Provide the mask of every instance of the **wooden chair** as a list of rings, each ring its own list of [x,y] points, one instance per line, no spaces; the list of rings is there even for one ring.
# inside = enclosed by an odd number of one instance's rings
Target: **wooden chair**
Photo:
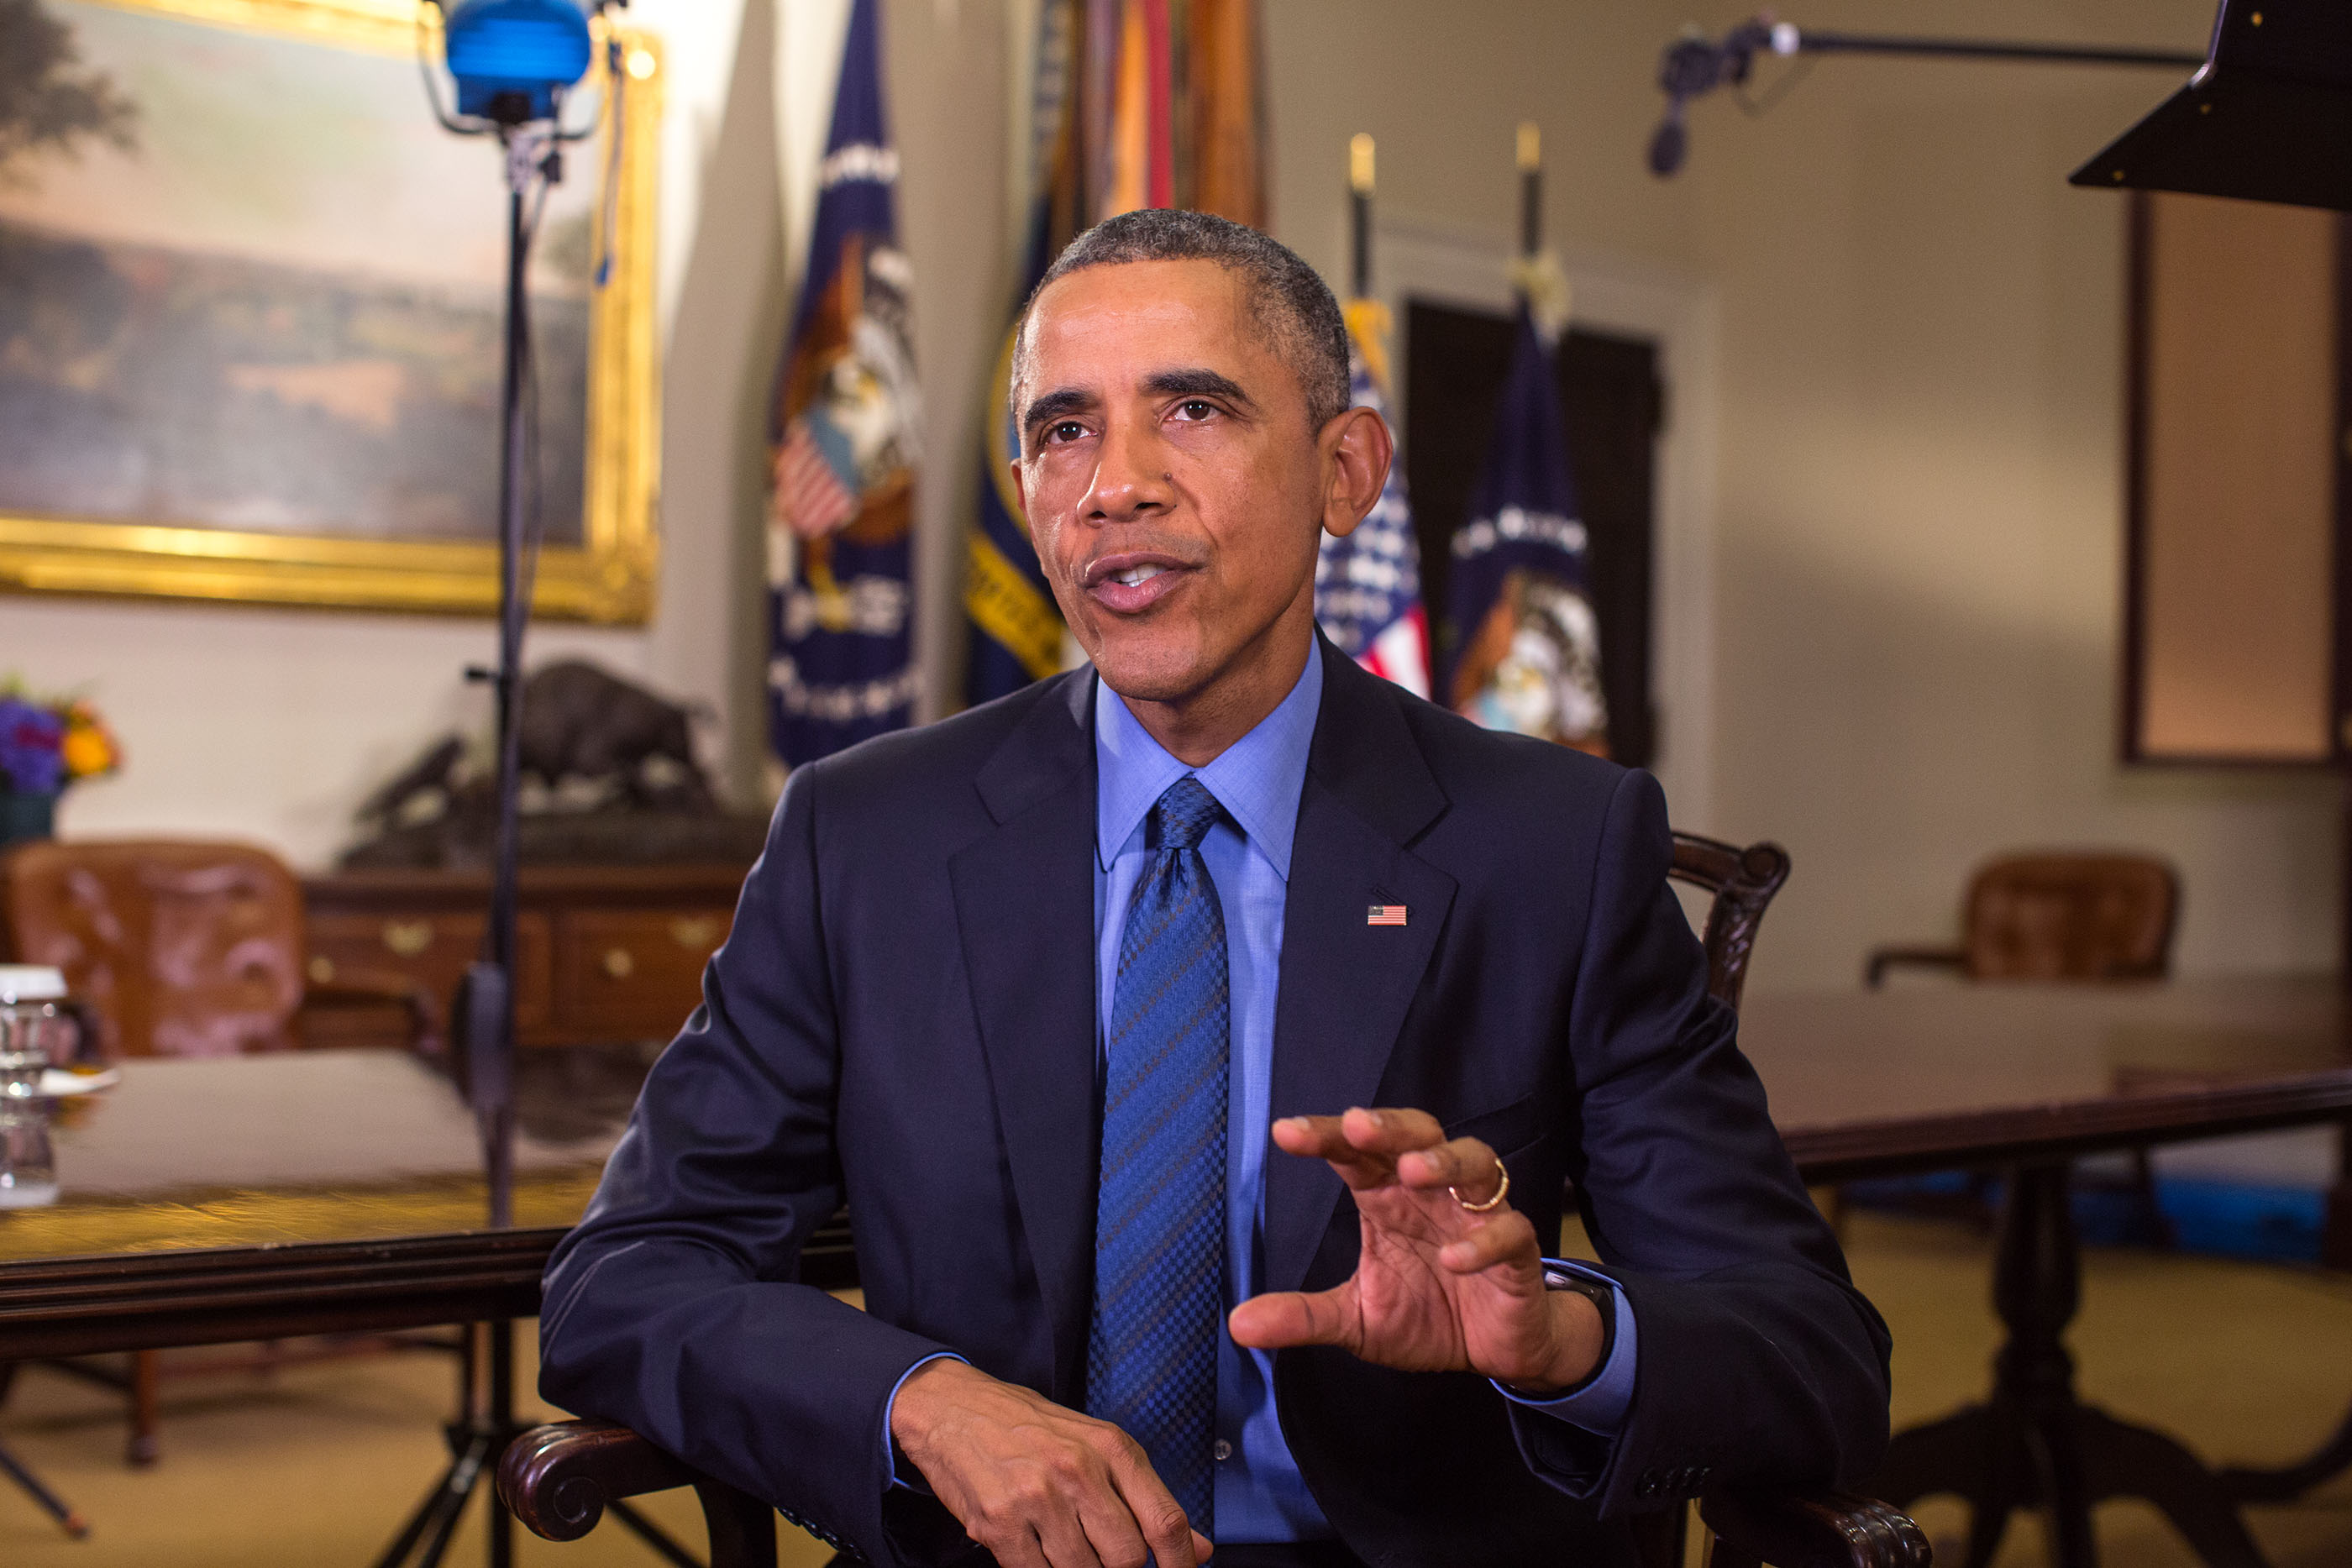
[[[2160,859],[2128,853],[2032,852],[2006,855],[1986,862],[1972,875],[1966,897],[1962,942],[1957,946],[1889,946],[1873,950],[1865,960],[1864,984],[1876,989],[1895,967],[1926,967],[1955,971],[1972,980],[2133,980],[2163,978],[2168,973],[2179,894],[2178,874]]]
[[[440,1005],[431,994],[404,977],[344,974],[325,981],[313,976],[307,952],[300,883],[266,850],[231,842],[142,841],[27,841],[0,855],[0,949],[16,961],[58,967],[96,1026],[102,1058],[218,1055],[291,1048],[298,1043],[297,1020],[307,1009],[393,1008],[404,1013],[411,1047],[429,1052],[441,1049]],[[131,1352],[127,1374],[88,1362],[56,1363],[60,1369],[123,1390],[131,1404],[130,1462],[143,1466],[156,1458],[157,1353]]]
[[[1957,946],[1888,946],[1874,949],[1865,958],[1864,983],[1881,988],[1889,971],[1901,966],[1950,970],[1971,981],[2021,980],[2084,982],[2152,981],[2167,977],[2179,899],[2178,873],[2163,860],[2136,853],[2036,852],[2008,854],[1987,862],[1973,873],[1966,894],[1962,942]],[[2134,1207],[2133,1239],[2162,1248],[2174,1244],[2173,1228],[2159,1207],[2149,1155],[2141,1148],[2132,1152],[2128,1190]],[[1960,1193],[1909,1199],[1905,1207],[1930,1213],[1957,1214],[1989,1232],[1994,1225],[1993,1176],[1976,1172]],[[1840,1188],[1832,1212],[1843,1228],[1845,1196]]]
[[[498,1492],[509,1510],[532,1531],[550,1541],[576,1541],[595,1527],[608,1508],[644,1533],[647,1525],[625,1500],[653,1492],[692,1486],[700,1500],[709,1536],[711,1568],[775,1568],[775,1511],[770,1505],[685,1465],[624,1426],[597,1420],[573,1420],[533,1427],[509,1446],[498,1469]],[[1926,1568],[1931,1554],[1926,1537],[1907,1517],[1881,1502],[1847,1494],[1822,1491],[1800,1494],[1718,1493],[1701,1500],[1698,1514],[1712,1535],[1706,1562],[1714,1568]],[[1711,994],[1737,1008],[1760,918],[1790,871],[1790,857],[1777,843],[1762,842],[1743,848],[1677,831],[1670,876],[1705,889],[1713,898],[1704,929]],[[1635,1533],[1644,1568],[1681,1568],[1688,1510],[1643,1516]]]

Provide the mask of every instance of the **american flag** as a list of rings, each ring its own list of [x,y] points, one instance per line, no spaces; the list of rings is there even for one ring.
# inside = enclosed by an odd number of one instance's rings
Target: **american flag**
[[[1417,546],[1401,463],[1392,464],[1377,503],[1351,535],[1322,538],[1315,586],[1317,619],[1332,641],[1364,667],[1422,697],[1431,693],[1427,622],[1421,597]],[[1386,310],[1372,300],[1357,299],[1346,308],[1350,343],[1351,403],[1387,413]]]
[[[1367,926],[1405,926],[1407,923],[1407,907],[1400,904],[1373,904],[1369,906]]]
[[[776,455],[774,504],[777,519],[803,538],[822,537],[851,520],[859,511],[859,499],[841,482],[803,422],[795,422],[787,440]]]

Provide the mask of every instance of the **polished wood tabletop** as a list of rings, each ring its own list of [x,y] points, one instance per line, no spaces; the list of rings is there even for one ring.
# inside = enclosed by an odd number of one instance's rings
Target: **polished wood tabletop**
[[[117,1088],[63,1106],[56,1135],[61,1200],[51,1208],[0,1211],[0,1358],[350,1328],[388,1327],[533,1312],[546,1254],[583,1207],[643,1073],[644,1057],[580,1048],[524,1051],[517,1063],[520,1120],[515,1228],[488,1231],[472,1120],[457,1089],[436,1066],[396,1051],[310,1051],[199,1061],[134,1061]],[[1809,1180],[2021,1159],[2334,1119],[2352,1113],[2352,1057],[2342,995],[2331,977],[2117,986],[1975,985],[1748,998],[1740,1031],[1792,1155]],[[855,1281],[846,1231],[835,1225],[811,1243],[803,1277],[829,1286]]]
[[[115,1252],[388,1238],[481,1228],[488,1213],[476,1124],[457,1086],[436,1063],[394,1050],[328,1050],[193,1060],[138,1060],[122,1064],[121,1082],[104,1092],[57,1101],[52,1133],[60,1196],[53,1206],[0,1210],[0,1260]],[[530,1052],[518,1065],[517,1225],[568,1226],[581,1214],[644,1073],[645,1058],[626,1048]]]
[[[1960,1165],[1985,1165],[2332,1120],[2352,1111],[2352,1029],[2345,992],[2332,975],[2102,985],[2017,983],[1929,984],[1886,990],[1750,995],[1742,1009],[1740,1041],[1766,1086],[1775,1123],[1806,1177],[1820,1182]]]

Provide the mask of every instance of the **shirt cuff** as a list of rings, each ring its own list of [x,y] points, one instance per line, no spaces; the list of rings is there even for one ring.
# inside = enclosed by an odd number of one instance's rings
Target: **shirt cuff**
[[[939,1360],[953,1360],[969,1364],[968,1359],[950,1352],[940,1351],[927,1355],[908,1367],[894,1385],[885,1406],[885,1419],[882,1430],[883,1455],[886,1471],[891,1476],[894,1486],[929,1493],[929,1490],[919,1471],[911,1462],[905,1460],[892,1436],[892,1417],[898,1395],[908,1378],[926,1366]]]
[[[1614,1307],[1612,1337],[1606,1361],[1586,1381],[1567,1394],[1548,1398],[1522,1394],[1497,1381],[1495,1385],[1508,1399],[1603,1437],[1613,1438],[1622,1433],[1632,1402],[1637,1361],[1635,1319],[1626,1292],[1601,1272],[1580,1263],[1546,1259],[1544,1267],[1609,1284]]]

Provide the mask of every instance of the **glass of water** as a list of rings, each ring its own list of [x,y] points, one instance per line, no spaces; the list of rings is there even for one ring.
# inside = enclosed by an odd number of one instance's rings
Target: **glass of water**
[[[0,1208],[35,1207],[55,1202],[58,1193],[53,1145],[49,1134],[50,1098],[43,1091],[42,1076],[52,1064],[74,1060],[79,1026],[65,1007],[63,978],[55,970],[14,966],[0,967]]]

